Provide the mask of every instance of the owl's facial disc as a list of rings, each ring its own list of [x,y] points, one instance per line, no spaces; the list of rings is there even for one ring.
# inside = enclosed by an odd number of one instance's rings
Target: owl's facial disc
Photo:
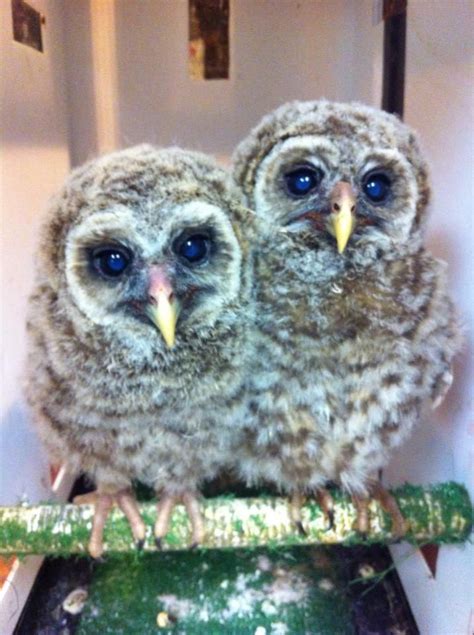
[[[307,199],[301,208],[297,208],[290,213],[287,225],[289,231],[295,233],[302,232],[303,236],[318,236],[331,235],[335,240],[338,253],[342,254],[345,250],[352,235],[356,233],[359,239],[365,232],[365,228],[374,227],[379,229],[384,227],[384,219],[377,214],[377,207],[381,206],[390,201],[392,183],[388,175],[382,168],[368,171],[360,182],[351,183],[347,180],[338,180],[329,188],[327,184],[318,191],[318,186],[308,187],[308,192],[299,196]],[[298,172],[292,172],[292,177]]]
[[[159,205],[152,199],[141,206],[129,208],[115,204],[105,210],[93,210],[70,231],[65,251],[66,275],[68,290],[76,306],[87,320],[103,327],[114,337],[118,336],[124,342],[170,348],[198,335],[204,338],[216,324],[234,318],[235,307],[239,305],[243,281],[241,268],[242,252],[227,209],[198,199],[176,203],[171,199]]]

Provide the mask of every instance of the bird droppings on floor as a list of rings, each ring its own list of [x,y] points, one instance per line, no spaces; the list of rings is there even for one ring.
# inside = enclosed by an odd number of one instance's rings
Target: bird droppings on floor
[[[289,635],[293,634],[332,635],[353,633],[350,616],[350,603],[344,591],[337,564],[331,553],[315,556],[313,548],[297,548],[283,550],[222,551],[162,553],[111,558],[98,567],[89,590],[89,597],[77,632],[82,635],[113,633],[117,635],[129,633],[215,635],[225,633],[231,635]],[[314,566],[318,560],[323,566]]]
[[[77,615],[81,613],[84,607],[87,600],[88,594],[87,590],[81,588],[77,588],[68,594],[62,603],[62,608],[68,613],[73,615]]]

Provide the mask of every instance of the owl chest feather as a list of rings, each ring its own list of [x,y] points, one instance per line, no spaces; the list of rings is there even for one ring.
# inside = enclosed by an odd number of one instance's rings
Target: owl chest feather
[[[321,475],[326,479],[343,480],[352,479],[352,486],[363,483],[369,469],[377,469],[385,462],[388,449],[400,443],[418,418],[427,395],[426,378],[432,358],[443,355],[439,336],[426,341],[426,335],[437,330],[440,319],[435,306],[439,288],[439,280],[431,260],[419,254],[417,258],[391,263],[366,272],[362,278],[350,271],[325,285],[315,286],[314,291],[302,293],[292,274],[286,293],[279,293],[273,305],[274,313],[264,313],[262,332],[267,345],[266,354],[278,371],[274,385],[267,389],[272,398],[260,390],[256,401],[259,421],[269,423],[252,434],[263,458],[273,457],[272,468],[282,482],[314,484]],[[272,303],[271,293],[265,290],[262,302],[268,306]]]
[[[67,460],[74,468],[96,475],[98,470],[112,469],[117,473],[142,480],[156,486],[174,474],[179,481],[213,475],[224,449],[218,432],[223,424],[242,417],[240,393],[243,373],[243,361],[222,344],[221,333],[209,334],[205,342],[196,337],[193,341],[178,343],[174,353],[165,357],[159,347],[153,348],[152,337],[146,356],[96,331],[88,334],[60,311],[51,311],[43,293],[37,309],[36,321],[30,323],[30,377],[27,392],[46,442],[61,461]],[[245,337],[244,329],[234,334],[227,324],[226,335],[238,340]]]

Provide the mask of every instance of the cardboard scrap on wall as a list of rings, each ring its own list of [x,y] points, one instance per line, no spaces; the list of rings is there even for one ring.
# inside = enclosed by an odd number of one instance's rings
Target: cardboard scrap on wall
[[[42,33],[41,28],[44,20],[41,14],[23,0],[12,0],[11,4],[12,12],[13,34],[13,39],[18,42],[24,44],[43,53]]]
[[[229,51],[229,0],[189,0],[189,76],[193,79],[228,79],[230,58]]]

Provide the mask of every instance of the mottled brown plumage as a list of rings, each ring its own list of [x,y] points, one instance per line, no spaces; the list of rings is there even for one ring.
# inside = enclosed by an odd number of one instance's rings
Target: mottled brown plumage
[[[145,531],[130,491],[133,478],[152,486],[161,496],[159,517],[155,530],[158,542],[164,534],[173,505],[181,499],[192,516],[195,541],[202,537],[202,527],[194,496],[203,480],[214,476],[229,461],[229,446],[242,417],[242,386],[246,365],[248,324],[252,322],[250,301],[250,246],[243,229],[251,230],[237,192],[227,175],[204,155],[175,149],[159,150],[146,145],[103,156],[74,171],[53,202],[43,228],[39,253],[37,282],[31,297],[28,322],[29,353],[26,391],[35,422],[54,460],[65,463],[72,472],[85,471],[97,485],[95,524],[89,550],[96,556],[101,552],[101,528],[112,503],[117,502],[128,516],[136,540],[141,541]],[[159,326],[162,302],[168,327]],[[168,328],[168,345],[159,330]],[[178,314],[173,346],[173,321]],[[200,248],[205,258],[195,260]]]
[[[248,203],[263,221],[257,263],[259,337],[252,380],[251,407],[254,415],[240,452],[238,470],[249,481],[269,480],[286,492],[296,494],[318,492],[332,480],[354,495],[358,505],[365,506],[363,498],[372,493],[391,504],[375,484],[376,471],[386,464],[392,452],[407,436],[428,402],[436,405],[450,386],[452,357],[459,348],[459,331],[445,284],[444,265],[423,249],[423,234],[429,191],[426,165],[413,132],[395,117],[358,104],[336,104],[323,101],[287,104],[266,116],[238,147],[234,159],[234,177],[244,191]],[[364,508],[360,511],[360,529],[364,526]],[[398,517],[396,531],[403,529]]]

